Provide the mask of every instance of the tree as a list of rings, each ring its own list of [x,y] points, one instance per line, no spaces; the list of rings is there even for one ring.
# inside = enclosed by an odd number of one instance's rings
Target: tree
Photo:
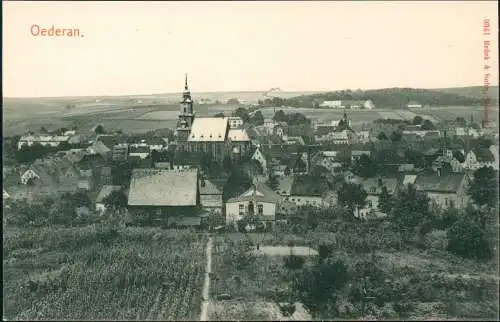
[[[416,115],[413,119],[413,123],[414,125],[418,125],[422,124],[423,120],[423,118],[422,117],[417,115],[417,117]]]
[[[128,198],[124,190],[120,189],[121,190],[115,190],[110,193],[107,197],[105,197],[103,201],[106,208],[115,211],[119,211],[126,208],[128,204]]]
[[[219,118],[224,118],[225,116],[226,115],[222,112],[218,112],[220,113],[216,113],[214,116],[214,117]]]
[[[496,203],[497,191],[498,186],[496,180],[496,174],[493,168],[489,167],[482,167],[474,172],[472,182],[469,189],[469,193],[474,202],[479,206],[485,206],[494,207]]]
[[[233,169],[233,164],[231,158],[228,156],[226,156],[223,160],[223,168],[226,173],[231,173]]]
[[[265,124],[264,123],[264,119],[263,115],[261,111],[256,111],[253,116],[252,121],[253,124],[257,126]]]
[[[396,142],[401,141],[402,137],[402,133],[399,131],[393,131],[390,136],[390,139],[392,142]]]
[[[327,313],[328,309],[328,303],[334,299],[337,291],[342,289],[349,280],[348,266],[341,260],[335,261],[326,261],[317,263],[311,267],[304,268],[301,277],[296,285],[297,290],[296,291],[299,295],[300,301],[306,305],[311,310],[313,314],[318,315],[322,313]]]
[[[488,138],[481,137],[477,139],[476,142],[477,147],[488,149],[493,145],[493,141],[492,140]]]
[[[387,188],[384,186],[382,186],[380,195],[379,196],[379,200],[378,207],[382,213],[388,213],[392,210],[393,202]]]
[[[245,123],[247,123],[250,119],[249,113],[248,112],[245,108],[241,107],[238,107],[232,114],[232,116],[236,117],[240,117],[243,121]]]
[[[366,203],[367,193],[360,184],[348,183],[344,182],[338,192],[338,200],[341,205],[349,209],[351,214],[355,216],[359,214],[359,209],[363,208]]]
[[[44,134],[48,134],[48,130],[43,126],[40,128],[40,133]]]
[[[430,199],[424,192],[418,191],[413,185],[409,185],[400,191],[397,198],[395,200],[394,206],[390,214],[391,222],[398,229],[409,232],[404,235],[409,238],[416,228],[425,223],[434,221],[433,219],[430,207]]]
[[[239,105],[240,103],[238,99],[236,98],[230,98],[227,102],[227,104],[235,104]]]
[[[479,227],[476,222],[473,221],[466,217],[465,217],[455,222],[448,232],[448,244],[447,249],[451,252],[466,258],[489,259],[491,258],[493,254],[491,246],[488,242],[483,231]]]
[[[375,176],[376,172],[376,166],[375,162],[371,159],[371,157],[365,154],[362,154],[359,159],[355,162],[353,169],[353,172],[358,175],[364,178],[367,178]]]
[[[277,178],[278,177],[272,174],[269,174],[268,181],[269,182],[267,182],[269,186],[274,191],[278,190],[279,186],[279,182]]]
[[[382,141],[383,140],[388,140],[388,139],[387,135],[383,132],[381,132],[377,135],[377,139]]]
[[[277,122],[285,122],[287,121],[287,117],[283,110],[277,110],[274,115],[273,120]]]
[[[423,121],[421,128],[423,130],[435,130],[435,126],[434,125],[430,120],[427,119]]]
[[[98,134],[104,134],[105,132],[103,125],[100,124],[96,126],[94,130],[95,133]]]

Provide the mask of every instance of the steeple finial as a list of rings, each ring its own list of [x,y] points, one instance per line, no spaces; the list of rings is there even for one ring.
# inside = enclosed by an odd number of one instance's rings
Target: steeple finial
[[[185,75],[185,90],[188,90],[188,83],[187,72]]]

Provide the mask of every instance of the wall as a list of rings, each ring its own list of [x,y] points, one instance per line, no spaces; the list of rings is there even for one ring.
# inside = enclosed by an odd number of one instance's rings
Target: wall
[[[447,200],[452,202],[455,208],[460,209],[464,209],[467,204],[469,200],[468,196],[462,194],[458,195],[455,193],[449,193],[431,192],[427,192],[428,197],[440,207],[444,208],[448,208],[449,207],[449,203],[447,203]]]
[[[222,195],[206,195],[200,194],[200,202],[202,207],[205,208],[221,211],[222,207]]]
[[[249,204],[252,202],[248,201],[244,201],[242,202],[238,202],[226,203],[226,224],[234,223],[238,220],[242,219],[242,216],[240,216],[239,205],[243,204],[245,208],[245,214],[247,214]],[[254,207],[255,214],[257,214],[258,209],[258,205],[263,205],[263,214],[265,217],[269,217],[269,220],[274,220],[275,216],[276,209],[276,205],[273,203],[257,202]]]
[[[304,196],[290,195],[292,196],[288,197],[288,201],[295,203],[297,206],[310,205],[320,207],[324,207],[326,206],[321,196]]]

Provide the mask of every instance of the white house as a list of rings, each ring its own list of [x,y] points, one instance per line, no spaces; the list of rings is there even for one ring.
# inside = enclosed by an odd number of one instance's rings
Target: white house
[[[266,185],[262,183],[257,183],[240,195],[236,197],[228,199],[226,203],[226,225],[236,225],[237,221],[244,218],[254,218],[257,220],[267,223],[275,221],[276,207],[278,205],[282,198],[278,195],[270,188]]]
[[[238,128],[242,126],[244,122],[243,121],[240,117],[236,117],[232,116],[231,117],[227,117],[228,122],[229,126],[231,129]]]
[[[418,103],[420,102],[414,101],[410,101],[407,105],[408,108],[422,108],[422,104]]]
[[[325,101],[323,102],[318,106],[322,107],[333,108],[343,108],[342,105],[342,101],[338,100],[334,100],[336,101]]]
[[[150,154],[150,150],[148,146],[143,146],[145,147],[140,146],[138,147],[130,147],[129,149],[128,156],[131,157],[137,156],[141,158],[142,159],[146,159]]]
[[[22,136],[19,140],[18,143],[18,147],[19,151],[23,146],[31,146],[37,143],[43,146],[50,147],[56,147],[60,145],[60,144],[64,142],[68,142],[68,141],[70,137],[68,136],[53,136],[47,135],[37,136],[30,135],[26,136]]]
[[[473,148],[466,156],[465,161],[463,165],[465,169],[472,170],[476,170],[483,167],[491,167],[498,171],[498,162],[496,162],[494,155],[490,149],[482,148]]]

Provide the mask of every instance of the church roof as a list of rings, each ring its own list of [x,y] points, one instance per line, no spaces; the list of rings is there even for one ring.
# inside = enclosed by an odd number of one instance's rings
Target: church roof
[[[209,117],[204,118],[195,118],[195,119],[192,125],[191,132],[188,139],[189,142],[225,142],[228,126],[227,119],[223,118]]]

